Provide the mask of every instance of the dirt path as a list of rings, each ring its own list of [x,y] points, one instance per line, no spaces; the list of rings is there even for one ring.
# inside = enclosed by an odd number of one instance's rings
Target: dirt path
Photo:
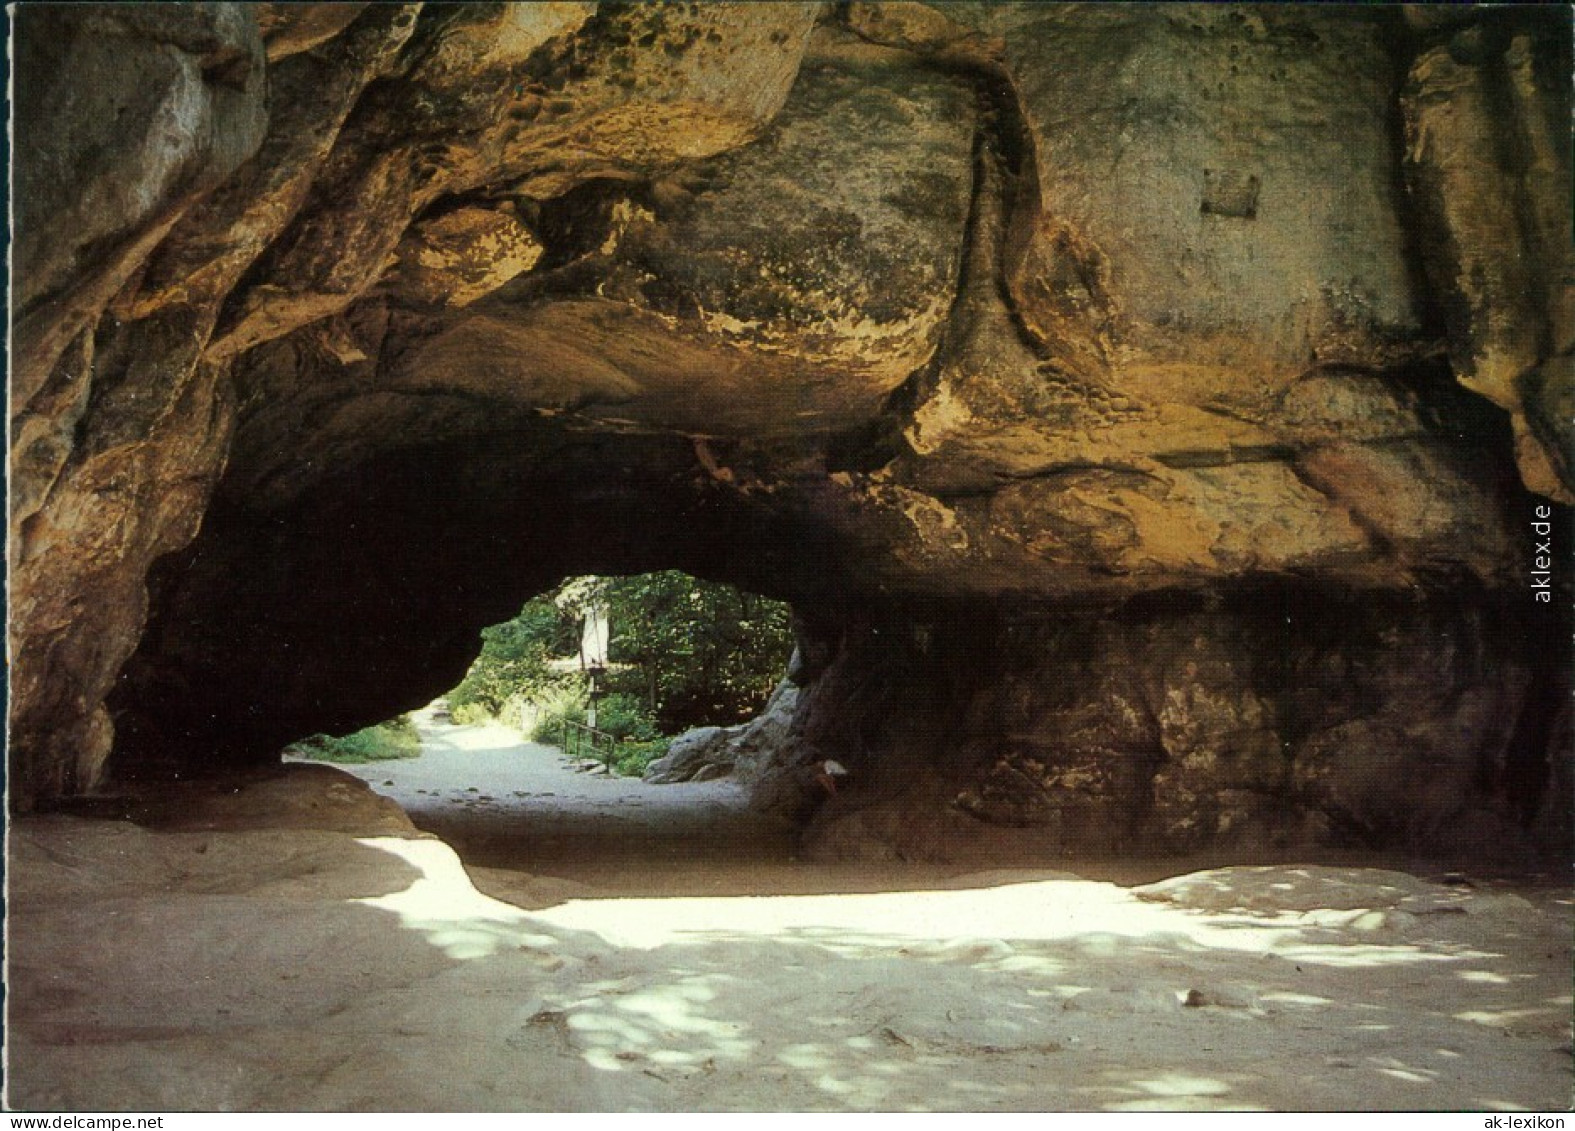
[[[724,860],[733,865],[789,863],[790,840],[784,830],[748,811],[743,788],[729,781],[653,786],[636,779],[577,772],[557,748],[524,741],[515,731],[499,724],[458,725],[436,720],[426,710],[412,713],[424,745],[420,759],[343,767],[401,805],[420,828],[444,839],[472,866],[516,870],[617,886],[654,873],[679,872]]]

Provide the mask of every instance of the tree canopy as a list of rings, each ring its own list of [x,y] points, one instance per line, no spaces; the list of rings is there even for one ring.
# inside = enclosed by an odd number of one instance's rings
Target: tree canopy
[[[672,734],[700,724],[726,725],[746,720],[759,710],[783,674],[793,645],[788,605],[728,586],[670,571],[626,577],[582,577],[567,580],[551,592],[530,600],[513,620],[484,630],[482,654],[450,699],[454,706],[473,702],[496,714],[511,697],[531,699],[580,676],[571,665],[549,663],[578,656],[581,620],[587,607],[605,607],[611,626],[609,664],[598,689],[636,702],[663,733]]]

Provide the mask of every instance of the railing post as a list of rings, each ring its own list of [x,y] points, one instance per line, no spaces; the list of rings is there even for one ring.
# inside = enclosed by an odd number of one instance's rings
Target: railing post
[[[566,755],[575,758],[583,757],[588,744],[591,758],[599,756],[608,773],[612,774],[617,755],[618,741],[611,733],[568,720],[564,720],[563,750]]]

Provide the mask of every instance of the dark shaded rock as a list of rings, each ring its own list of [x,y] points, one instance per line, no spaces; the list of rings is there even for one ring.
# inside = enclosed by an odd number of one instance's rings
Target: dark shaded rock
[[[1536,688],[1535,648],[1552,643],[1534,616],[1490,598],[1454,605],[1288,587],[1231,595],[1191,609],[1132,606],[1100,612],[1059,609],[1031,622],[965,616],[929,627],[932,660],[908,633],[888,622],[847,634],[837,662],[805,694],[799,721],[803,741],[853,769],[851,785],[821,807],[806,836],[810,852],[838,860],[876,854],[927,860],[996,850],[1050,857],[1069,851],[1150,854],[1222,847],[1251,854],[1289,854],[1339,844],[1512,854],[1523,850],[1548,772],[1568,773],[1570,750],[1554,732],[1557,702]],[[947,828],[944,838],[914,836],[921,828]]]
[[[364,3],[260,3],[255,6],[258,27],[263,37],[268,61],[273,63],[287,56],[309,50],[340,34],[368,5]]]
[[[730,750],[738,776],[746,782],[758,779],[772,764],[787,760],[789,748],[795,739],[794,723],[800,698],[800,689],[790,681],[784,681],[777,686],[759,715],[740,727],[730,743]]]
[[[1478,49],[1462,53],[1456,40],[1424,51],[1413,61],[1401,99],[1406,133],[1406,174],[1424,226],[1423,262],[1438,291],[1450,305],[1450,357],[1462,384],[1509,411],[1515,429],[1517,461],[1528,487],[1566,502],[1575,501],[1566,441],[1547,428],[1545,409],[1527,389],[1571,388],[1568,373],[1546,382],[1539,376],[1544,366],[1564,367],[1575,338],[1575,295],[1570,282],[1575,253],[1569,208],[1571,159],[1569,131],[1559,116],[1546,113],[1566,97],[1571,63],[1569,21],[1552,13],[1525,14],[1518,24],[1505,19],[1472,30]]]

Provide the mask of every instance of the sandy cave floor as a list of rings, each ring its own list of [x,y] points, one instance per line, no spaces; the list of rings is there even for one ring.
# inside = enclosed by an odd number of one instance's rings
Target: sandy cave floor
[[[9,843],[7,1102],[37,1110],[863,1110],[1568,1109],[1572,1100],[1571,892],[1536,877],[1440,882],[1440,874],[1354,866],[1238,866],[1154,880],[1157,867],[1042,869],[795,864],[786,837],[751,816],[732,783],[656,787],[573,772],[554,749],[523,744],[501,727],[452,727],[423,717],[423,758],[353,769],[441,841],[388,822],[350,832],[199,815],[156,830],[125,822],[54,816],[15,821]],[[304,778],[330,807],[368,804],[344,780],[321,772]]]

